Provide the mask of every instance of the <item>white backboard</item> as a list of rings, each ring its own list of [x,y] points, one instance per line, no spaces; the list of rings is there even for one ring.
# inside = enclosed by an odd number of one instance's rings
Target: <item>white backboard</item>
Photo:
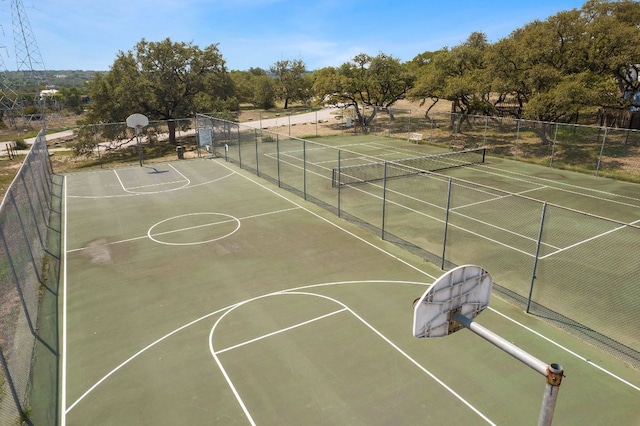
[[[459,312],[472,320],[489,305],[493,281],[489,273],[483,268],[473,265],[463,265],[450,270],[433,283],[418,300],[414,307],[413,334],[416,338],[427,338],[447,336],[463,327],[452,319],[454,313]]]
[[[135,128],[139,128],[146,127],[149,123],[149,121],[147,117],[142,114],[136,113],[135,113],[126,118],[126,122],[128,127]]]

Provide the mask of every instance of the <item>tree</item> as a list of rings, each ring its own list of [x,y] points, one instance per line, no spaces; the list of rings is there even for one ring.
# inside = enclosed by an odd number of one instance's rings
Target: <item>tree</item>
[[[71,87],[69,88],[64,88],[60,89],[60,95],[62,103],[63,108],[67,109],[72,112],[76,114],[80,114],[84,111],[84,106],[82,100],[83,91],[78,87]]]
[[[231,71],[231,77],[235,86],[237,96],[239,101],[245,103],[249,103],[258,108],[269,109],[275,107],[275,93],[273,79],[268,75],[266,71],[260,68],[251,68],[247,71]]]
[[[143,39],[135,47],[134,51],[119,52],[109,72],[103,75],[96,75],[90,83],[90,93],[92,105],[87,121],[91,123],[100,122],[123,122],[131,113],[141,113],[148,116],[150,120],[168,120],[169,136],[170,143],[175,144],[175,119],[192,116],[199,111],[208,111],[237,109],[237,101],[234,95],[234,89],[221,54],[215,44],[202,49],[190,43],[173,42],[168,38],[159,42],[149,42]]]
[[[304,78],[307,72],[305,63],[301,60],[283,60],[277,62],[270,67],[270,71],[274,77],[275,81],[275,91],[278,98],[284,102],[284,109],[288,108],[290,102],[297,101],[308,103],[310,100],[310,87],[307,79]]]
[[[442,58],[448,54],[448,49],[447,48],[432,52],[425,52],[415,57],[408,65],[417,78],[412,88],[407,92],[407,98],[411,100],[420,102],[420,106],[424,106],[428,100],[431,102],[425,113],[425,118],[428,118],[430,110],[444,97],[444,89],[446,78],[443,67],[439,66],[443,59]]]
[[[389,108],[397,101],[405,98],[408,91],[413,85],[415,78],[409,67],[394,57],[381,53],[375,57],[362,53],[353,58],[351,62],[345,63],[338,68],[331,67],[323,68],[317,72],[313,88],[316,97],[330,104],[346,104],[354,107],[359,122],[368,125],[374,118],[379,108],[390,113]],[[369,117],[365,117],[359,105],[372,107],[373,112]]]

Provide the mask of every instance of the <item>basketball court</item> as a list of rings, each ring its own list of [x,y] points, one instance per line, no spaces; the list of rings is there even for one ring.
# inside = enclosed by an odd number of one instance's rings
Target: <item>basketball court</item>
[[[71,174],[64,179],[64,276],[62,304],[61,414],[65,425],[103,424],[381,424],[521,424],[537,422],[546,385],[545,378],[465,328],[447,337],[417,340],[413,335],[414,300],[444,273],[439,268],[306,201],[220,159],[197,159]],[[553,421],[559,424],[633,424],[639,416],[640,372],[493,295],[489,304],[476,321],[544,362],[562,364],[566,375],[560,389]]]

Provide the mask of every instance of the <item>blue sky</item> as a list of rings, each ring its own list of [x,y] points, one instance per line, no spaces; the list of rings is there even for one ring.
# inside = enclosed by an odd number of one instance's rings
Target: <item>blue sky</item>
[[[255,67],[267,69],[277,61],[302,59],[309,70],[341,65],[361,52],[376,56],[380,51],[406,62],[422,52],[460,44],[474,31],[484,32],[491,43],[507,36],[514,30],[536,19],[543,20],[559,11],[582,7],[585,0],[481,1],[377,0],[124,0],[21,0],[46,69],[109,70],[118,52],[131,50],[143,38],[149,41],[159,41],[169,37],[174,42],[191,42],[202,48],[216,43],[230,70],[244,70]],[[12,31],[10,0],[0,1],[0,20],[3,28],[0,54],[7,70],[17,69]]]

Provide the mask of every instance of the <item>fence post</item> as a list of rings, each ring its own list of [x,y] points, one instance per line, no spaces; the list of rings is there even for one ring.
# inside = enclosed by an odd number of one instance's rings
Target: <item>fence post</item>
[[[519,134],[521,122],[521,119],[517,119],[516,137],[515,144],[515,151],[514,156],[517,161],[518,155],[518,148]]]
[[[430,142],[434,142],[433,135],[435,124],[435,122],[429,115],[428,120],[429,118],[430,128]]]
[[[600,151],[597,162],[596,171],[595,175],[598,176],[602,157],[608,130],[606,126],[605,129],[601,146]]]
[[[280,155],[279,134],[280,133],[276,133],[276,146],[277,166],[277,173],[278,187],[281,187],[281,176]]]
[[[534,284],[536,278],[537,268],[542,237],[547,206],[547,202],[544,202],[542,209],[541,217],[538,236],[536,247],[536,251],[534,259],[534,263],[532,272],[531,281],[527,303],[526,312],[530,314],[530,307],[531,303]]]
[[[242,168],[242,163],[241,144],[241,138],[240,129],[239,125],[235,127],[237,128],[237,129],[238,149],[238,155],[239,167]]]
[[[555,153],[556,144],[557,138],[557,133],[558,125],[559,124],[555,123],[554,136],[553,140],[552,149],[549,167],[552,167]]]
[[[338,157],[336,174],[337,188],[337,198],[338,196],[337,203],[338,216],[340,219],[341,215],[341,174],[341,154],[342,150],[338,148]]]
[[[445,222],[443,241],[442,259],[441,266],[441,270],[445,270],[446,247],[447,241],[447,236],[449,220],[450,206],[452,187],[452,180],[450,177],[448,180],[448,185],[447,198]]]
[[[258,142],[257,129],[254,129],[255,152],[256,162],[256,174],[259,178],[260,177],[259,160],[258,146]]]
[[[386,204],[387,182],[387,166],[388,162],[385,160],[383,171],[383,185],[382,204],[381,233],[381,237],[384,241],[385,231],[385,226]]]
[[[486,139],[488,127],[488,121],[489,117],[487,116],[485,116],[485,126],[483,140],[483,147],[486,147]]]
[[[302,139],[303,147],[303,191],[304,199],[306,202],[307,198],[307,171],[306,150],[306,140]]]

